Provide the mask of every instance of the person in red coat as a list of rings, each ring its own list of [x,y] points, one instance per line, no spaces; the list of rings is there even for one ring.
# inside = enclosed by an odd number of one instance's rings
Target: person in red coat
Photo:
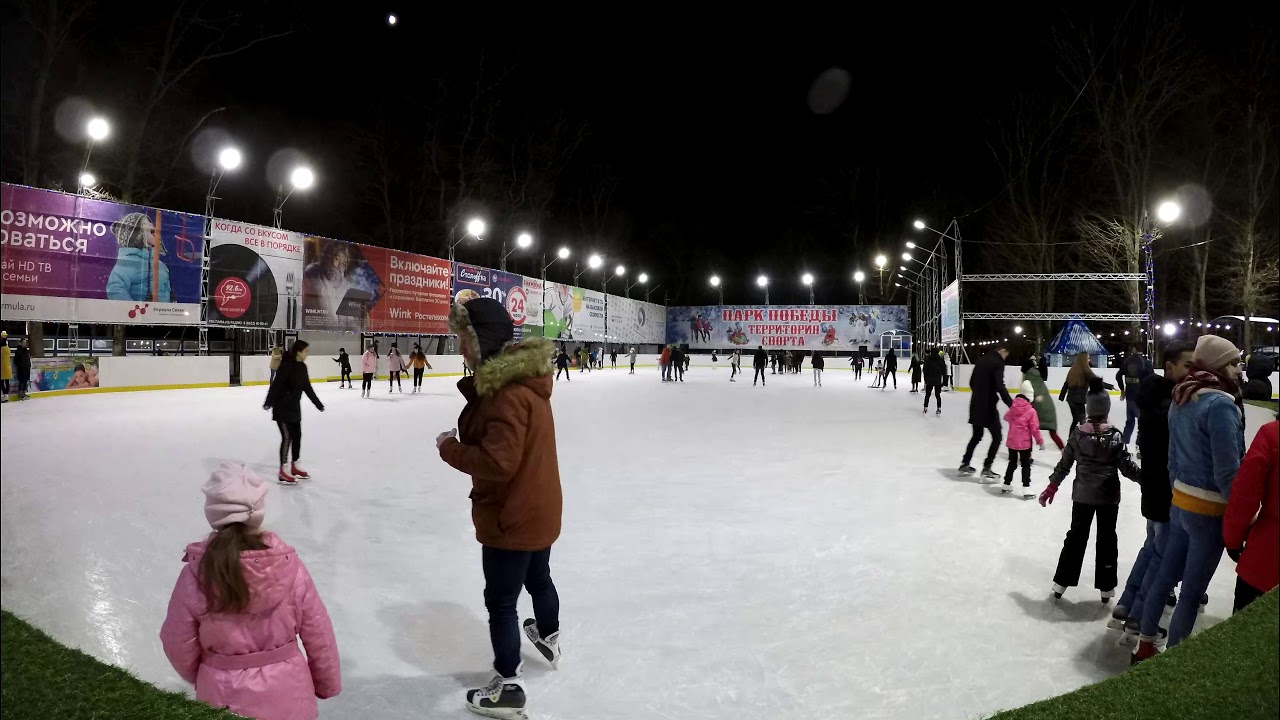
[[[1280,543],[1280,489],[1278,485],[1278,422],[1274,420],[1260,428],[1242,462],[1233,481],[1231,493],[1223,522],[1223,539],[1228,555],[1237,562],[1237,580],[1235,592],[1234,612],[1238,612],[1258,597],[1277,586],[1280,569],[1278,554]]]

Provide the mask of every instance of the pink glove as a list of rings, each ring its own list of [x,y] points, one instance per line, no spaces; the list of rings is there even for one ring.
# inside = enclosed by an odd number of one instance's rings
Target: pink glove
[[[1059,487],[1060,486],[1050,483],[1040,495],[1039,498],[1039,504],[1043,507],[1052,503]]]

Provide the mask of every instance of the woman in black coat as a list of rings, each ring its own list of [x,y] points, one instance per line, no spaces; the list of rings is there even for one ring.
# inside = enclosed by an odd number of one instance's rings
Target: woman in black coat
[[[307,479],[310,474],[298,466],[301,437],[301,415],[300,404],[301,396],[305,393],[318,410],[324,412],[324,406],[313,391],[306,362],[308,342],[297,340],[284,355],[278,372],[271,384],[263,407],[270,410],[281,434],[279,483],[286,486],[296,486],[298,478]]]
[[[911,375],[912,388],[910,392],[915,393],[919,391],[919,385],[921,381],[922,369],[923,365],[914,352],[911,357],[909,368]]]

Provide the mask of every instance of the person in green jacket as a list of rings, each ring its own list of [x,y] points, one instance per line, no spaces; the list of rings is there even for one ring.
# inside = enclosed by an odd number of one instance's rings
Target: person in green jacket
[[[1064,448],[1064,443],[1056,432],[1057,425],[1057,413],[1053,398],[1049,392],[1046,384],[1035,364],[1028,360],[1022,367],[1024,382],[1030,382],[1034,390],[1034,398],[1031,398],[1041,430],[1046,430],[1060,451]]]

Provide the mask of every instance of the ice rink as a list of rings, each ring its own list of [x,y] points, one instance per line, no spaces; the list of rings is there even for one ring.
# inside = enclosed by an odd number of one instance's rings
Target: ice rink
[[[1110,611],[1093,588],[1092,539],[1080,583],[1055,605],[1048,590],[1070,514],[1069,487],[1049,509],[954,474],[969,433],[967,393],[944,393],[944,416],[923,415],[902,374],[896,392],[872,390],[845,370],[828,370],[823,388],[812,388],[811,375],[769,376],[767,389],[728,380],[728,369],[694,368],[684,384],[661,384],[656,368],[578,373],[556,386],[553,399],[565,505],[562,535],[551,556],[562,605],[563,662],[554,672],[525,644],[530,717],[700,720],[704,718],[974,718],[1059,694],[1125,670],[1129,652],[1104,625]],[[66,643],[169,689],[185,688],[163,656],[157,635],[185,545],[208,533],[200,487],[220,460],[242,461],[273,477],[279,436],[262,404],[265,387],[67,396],[3,406],[3,605]],[[319,414],[304,401],[303,463],[314,475],[299,488],[270,487],[266,524],[298,549],[332,615],[343,663],[343,694],[320,704],[322,718],[464,718],[463,690],[488,680],[491,665],[479,554],[469,517],[469,479],[439,461],[432,439],[453,426],[463,403],[451,378],[427,379],[423,395],[393,394],[379,381],[371,401],[331,383],[316,387],[328,411]],[[1144,534],[1136,484],[1125,482],[1119,524],[1122,583]],[[1223,557],[1199,629],[1229,615],[1235,568]],[[1042,490],[1057,453],[1036,456],[1033,490]],[[1114,398],[1113,422],[1123,424],[1123,404]]]

